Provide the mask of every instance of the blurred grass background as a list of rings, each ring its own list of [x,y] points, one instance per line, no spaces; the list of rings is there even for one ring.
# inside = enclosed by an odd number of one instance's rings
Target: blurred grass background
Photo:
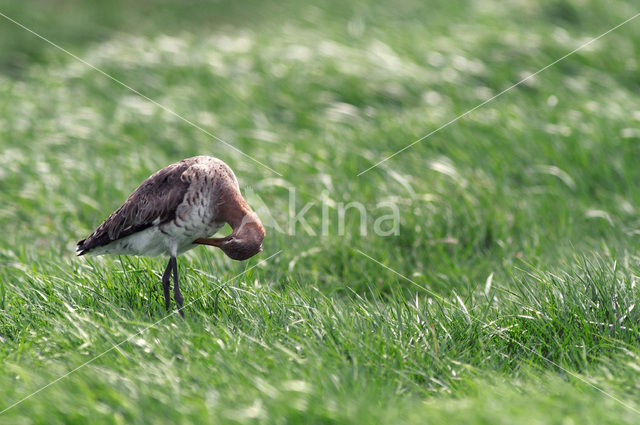
[[[152,2],[0,1],[0,11],[258,159],[283,175],[267,170],[0,17],[0,281],[0,410],[129,337],[133,339],[3,414],[0,423],[409,423],[636,423],[638,403],[638,235],[640,132],[639,25],[635,20],[361,177],[356,174],[640,11],[632,1],[401,1],[390,4],[358,0],[350,2]],[[216,155],[231,165],[253,204],[263,201],[281,228],[289,221],[289,188],[295,188],[296,208],[314,202],[306,218],[315,235],[298,226],[292,235],[270,229],[262,259],[282,249],[283,253],[236,280],[226,282],[261,259],[239,265],[215,251],[198,248],[180,260],[185,298],[193,302],[185,322],[172,317],[139,336],[134,334],[164,316],[159,277],[164,265],[160,259],[117,258],[77,259],[72,249],[149,174],[170,163],[196,154]],[[372,232],[378,202],[395,202],[401,210],[400,235],[380,238]],[[337,234],[337,204],[359,200],[369,208],[368,235],[359,235],[359,217],[347,212],[347,234]],[[428,293],[357,253],[357,248],[428,289]],[[632,406],[626,407],[566,373],[567,369]],[[329,206],[329,235],[321,235],[321,200]]]

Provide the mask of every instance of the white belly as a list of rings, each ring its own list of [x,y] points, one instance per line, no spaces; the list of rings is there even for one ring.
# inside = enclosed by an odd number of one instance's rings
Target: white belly
[[[224,223],[214,222],[206,226],[195,226],[187,227],[175,225],[173,221],[161,226],[153,226],[144,230],[123,238],[114,241],[106,245],[94,249],[89,252],[90,255],[100,255],[109,254],[132,255],[149,256],[166,255],[164,256],[178,255],[198,246],[192,243],[196,238],[207,237],[214,234],[222,227]]]

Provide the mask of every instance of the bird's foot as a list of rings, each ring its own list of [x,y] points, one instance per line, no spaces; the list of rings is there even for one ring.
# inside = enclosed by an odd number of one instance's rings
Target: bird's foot
[[[174,291],[174,301],[175,299],[177,306],[178,304],[178,311],[180,315],[180,316],[184,318],[183,306],[184,304],[184,299],[182,295],[179,290],[178,291]]]

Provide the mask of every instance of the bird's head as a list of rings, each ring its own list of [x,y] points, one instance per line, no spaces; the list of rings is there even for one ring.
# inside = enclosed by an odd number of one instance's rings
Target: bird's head
[[[240,226],[229,236],[224,239],[227,239],[220,247],[226,255],[235,260],[245,260],[255,255],[262,250],[262,242],[265,236],[265,230],[257,215],[254,212],[245,216],[242,221]]]
[[[221,238],[197,240],[196,242],[219,247],[229,258],[240,261],[245,260],[259,253],[262,249],[262,244],[265,234],[265,230],[257,215],[253,212],[244,217],[240,225],[228,237]]]

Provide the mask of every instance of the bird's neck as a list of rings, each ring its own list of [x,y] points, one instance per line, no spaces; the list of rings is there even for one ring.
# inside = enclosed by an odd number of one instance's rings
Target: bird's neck
[[[260,220],[255,212],[254,212],[239,193],[227,199],[222,206],[221,211],[222,218],[230,225],[233,230],[232,235],[237,236],[245,235],[246,236],[251,236],[255,233],[264,236],[265,231]]]

